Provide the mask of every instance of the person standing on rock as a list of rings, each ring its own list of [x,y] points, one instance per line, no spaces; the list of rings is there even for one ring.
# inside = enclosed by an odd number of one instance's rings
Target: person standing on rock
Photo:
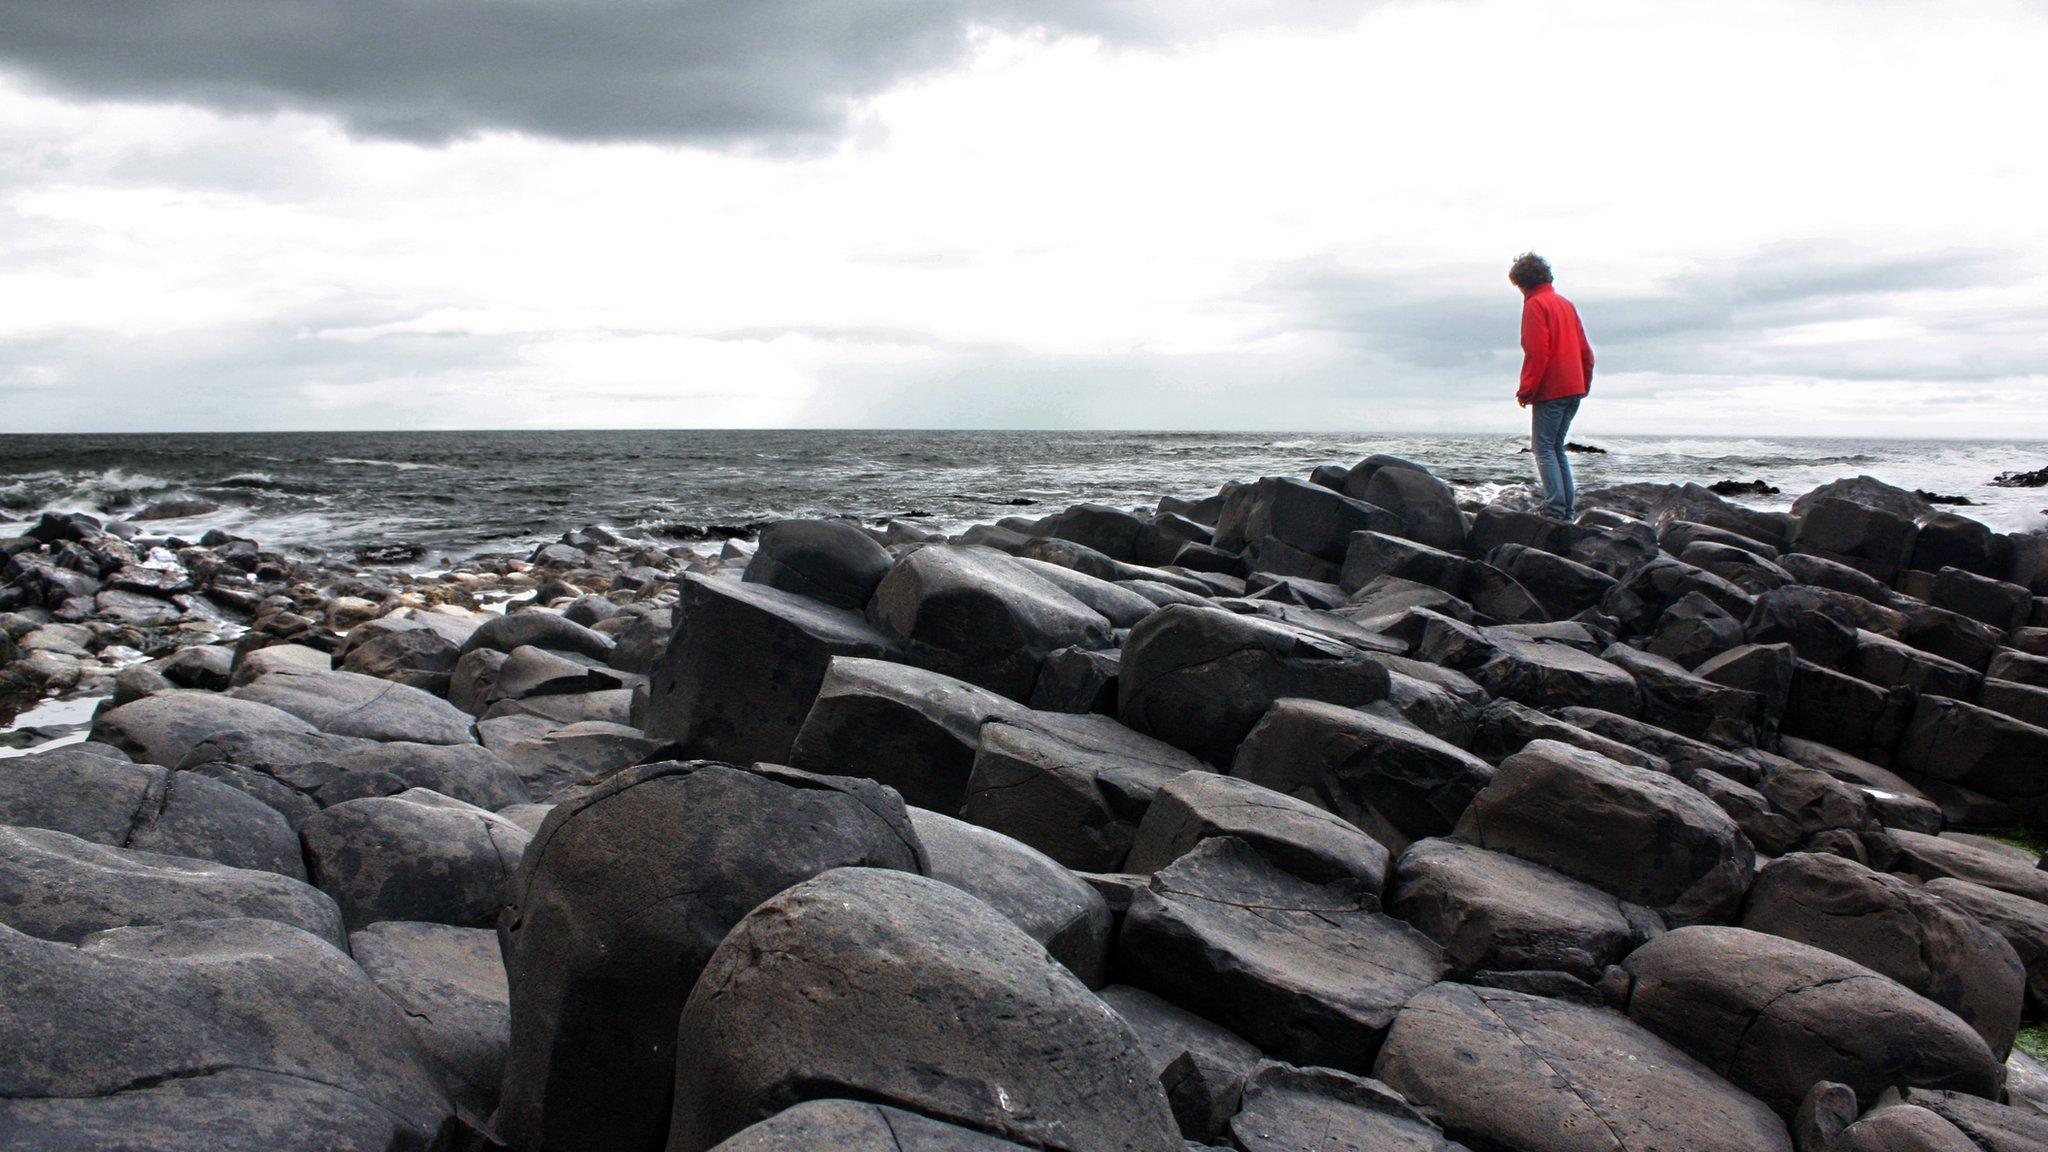
[[[1552,270],[1545,260],[1532,252],[1519,256],[1510,268],[1509,279],[1525,296],[1520,334],[1524,357],[1517,394],[1518,405],[1532,409],[1532,450],[1545,495],[1544,512],[1569,521],[1576,511],[1576,491],[1566,448],[1568,431],[1583,397],[1589,392],[1595,359],[1574,305],[1554,290]]]

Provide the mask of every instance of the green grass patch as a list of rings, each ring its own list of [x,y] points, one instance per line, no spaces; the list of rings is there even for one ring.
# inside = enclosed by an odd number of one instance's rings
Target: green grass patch
[[[2025,828],[2012,828],[1983,834],[1988,837],[2013,845],[2038,855],[2048,851],[2048,840]]]
[[[2014,1044],[2028,1055],[2038,1060],[2048,1062],[2048,1025],[2037,1025],[2020,1029]]]

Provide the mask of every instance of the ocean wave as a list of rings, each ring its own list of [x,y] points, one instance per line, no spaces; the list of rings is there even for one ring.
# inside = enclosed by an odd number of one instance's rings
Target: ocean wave
[[[347,457],[329,457],[322,459],[324,463],[338,465],[348,465],[390,468],[401,471],[430,470],[454,470],[448,465],[430,463]]]

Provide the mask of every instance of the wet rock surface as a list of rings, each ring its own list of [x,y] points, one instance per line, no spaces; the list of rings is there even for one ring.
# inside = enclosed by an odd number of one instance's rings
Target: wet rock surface
[[[944,536],[914,522],[789,521],[724,528],[685,548],[590,526],[523,556],[487,556],[417,572],[281,554],[220,533],[195,543],[55,513],[0,549],[0,707],[86,692],[66,723],[8,731],[0,767],[0,1145],[35,1148],[1002,1149],[1162,1148],[1677,1149],[2036,1148],[2048,1090],[2012,1038],[2048,1010],[2048,870],[1979,831],[2048,830],[2048,543],[1991,529],[1866,477],[1831,483],[1777,514],[1743,508],[1698,485],[1590,489],[1575,523],[1467,501],[1415,462],[1382,456],[1141,508],[1076,504]]]

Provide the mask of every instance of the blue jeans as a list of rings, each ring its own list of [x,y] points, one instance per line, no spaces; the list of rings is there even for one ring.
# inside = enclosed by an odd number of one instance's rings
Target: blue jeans
[[[1567,433],[1583,397],[1562,398],[1532,404],[1532,449],[1545,496],[1544,511],[1551,516],[1568,520],[1572,518],[1576,505],[1576,491],[1566,449]]]

